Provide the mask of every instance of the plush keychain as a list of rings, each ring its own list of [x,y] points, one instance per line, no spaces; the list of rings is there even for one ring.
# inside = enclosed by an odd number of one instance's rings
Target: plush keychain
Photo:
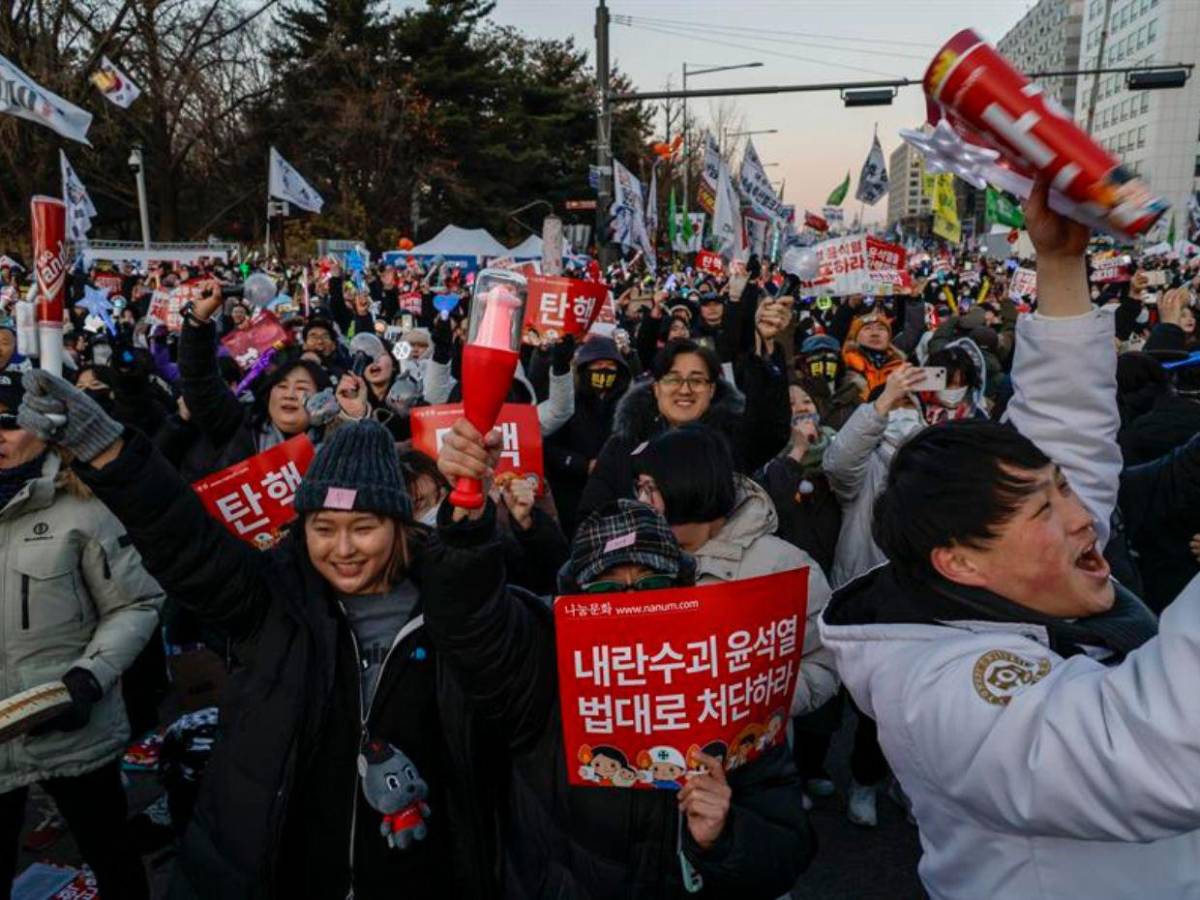
[[[369,743],[357,759],[357,767],[362,783],[364,794],[371,807],[383,815],[379,831],[390,847],[403,850],[426,837],[428,832],[426,820],[431,814],[430,807],[424,802],[428,795],[428,787],[415,766],[404,753],[387,743],[375,740]]]

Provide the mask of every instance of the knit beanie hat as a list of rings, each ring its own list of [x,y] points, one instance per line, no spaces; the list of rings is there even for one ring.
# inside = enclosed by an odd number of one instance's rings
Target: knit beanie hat
[[[379,423],[370,418],[341,425],[320,447],[295,496],[295,508],[298,514],[326,510],[370,512],[407,521],[411,521],[411,504],[391,434]]]
[[[891,321],[882,311],[875,309],[856,316],[852,321],[847,338],[848,342],[856,341],[858,334],[867,323],[877,323],[882,324],[886,327],[890,339],[893,333]]]

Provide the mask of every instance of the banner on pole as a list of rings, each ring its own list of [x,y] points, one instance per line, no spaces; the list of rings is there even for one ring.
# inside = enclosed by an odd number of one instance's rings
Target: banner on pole
[[[298,171],[285,160],[275,148],[271,146],[269,156],[269,178],[268,195],[291,203],[307,211],[320,213],[324,202],[320,194],[303,178]]]
[[[705,138],[703,166],[701,182],[697,190],[697,201],[702,210],[711,216],[715,210],[719,178],[722,162],[719,144],[713,134],[706,132]],[[683,200],[686,208],[687,202],[686,196]]]
[[[540,424],[536,406],[529,404],[506,404],[502,406],[495,428],[500,430],[502,441],[500,458],[496,468],[495,484],[502,485],[505,481],[520,478],[530,481],[539,496],[545,493],[543,449]],[[463,416],[463,404],[443,404],[414,408],[411,412],[412,447],[436,460],[444,438],[450,431],[454,422]]]
[[[807,604],[808,568],[804,568],[741,581],[652,591],[559,596],[554,604],[560,703],[569,784],[585,786],[676,789],[701,767],[695,755],[701,752],[722,759],[727,770],[735,769],[786,740],[786,728],[800,667]]]
[[[0,113],[7,113],[47,127],[66,138],[90,145],[86,135],[93,118],[90,113],[72,104],[38,84],[6,58],[0,55]]]
[[[196,482],[192,486],[210,515],[225,526],[231,533],[259,549],[269,549],[280,539],[285,528],[295,517],[294,496],[315,454],[315,449],[307,436],[302,434]]]

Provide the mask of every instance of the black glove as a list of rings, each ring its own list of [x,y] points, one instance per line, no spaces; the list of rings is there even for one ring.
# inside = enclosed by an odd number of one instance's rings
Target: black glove
[[[551,347],[552,374],[563,375],[569,372],[575,349],[575,340],[573,335],[567,334]]]
[[[36,737],[52,732],[73,732],[83,728],[88,724],[93,706],[103,697],[103,692],[95,677],[86,669],[76,667],[71,669],[61,678],[71,697],[72,705],[47,721],[36,726],[27,733],[31,736]]]

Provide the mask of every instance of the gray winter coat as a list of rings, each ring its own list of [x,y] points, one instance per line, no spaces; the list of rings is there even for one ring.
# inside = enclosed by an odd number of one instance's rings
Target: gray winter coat
[[[50,778],[77,776],[100,767],[120,755],[129,739],[129,727],[118,683],[121,675],[146,644],[158,624],[164,592],[142,566],[141,559],[117,519],[68,472],[62,471],[59,456],[49,453],[40,477],[32,480],[0,511],[0,576],[2,580],[0,632],[0,695],[6,698],[43,683],[61,678],[71,668],[80,667],[92,673],[104,692],[85,727],[74,732],[53,732],[37,737],[19,737],[0,744],[0,794]]]

